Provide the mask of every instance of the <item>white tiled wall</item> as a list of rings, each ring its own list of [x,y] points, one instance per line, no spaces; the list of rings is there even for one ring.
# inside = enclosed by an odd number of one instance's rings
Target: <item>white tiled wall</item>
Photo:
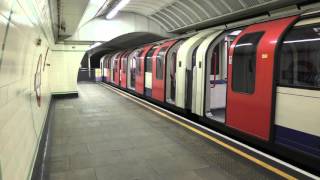
[[[51,30],[49,26],[51,23],[48,17],[47,0],[0,0],[0,180],[25,180],[30,178],[34,161],[37,151],[40,138],[43,128],[51,96],[51,91],[57,92],[76,91],[76,72],[85,51],[81,48],[77,51],[71,51],[69,47],[64,46],[62,47],[53,45]],[[41,72],[41,105],[38,107],[34,88],[35,74],[37,69],[38,61],[40,55],[42,55]],[[46,54],[48,47],[50,47],[46,62],[44,63]],[[41,45],[37,45],[37,39],[41,39]],[[49,63],[52,66],[44,66]],[[1,48],[3,43],[4,49]]]

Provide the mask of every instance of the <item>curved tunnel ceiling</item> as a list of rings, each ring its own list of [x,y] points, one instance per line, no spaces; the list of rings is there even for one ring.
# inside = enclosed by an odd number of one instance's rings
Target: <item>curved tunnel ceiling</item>
[[[163,28],[169,32],[174,32],[192,25],[202,22],[210,20],[221,21],[222,22],[221,18],[225,18],[227,15],[231,15],[235,14],[236,18],[240,18],[241,16],[245,16],[268,12],[268,11],[287,6],[300,3],[306,2],[309,0],[131,0],[127,5],[122,11],[132,12],[136,13],[141,14],[150,18],[159,23]],[[244,12],[240,15],[239,12]],[[103,12],[107,12],[107,10]]]

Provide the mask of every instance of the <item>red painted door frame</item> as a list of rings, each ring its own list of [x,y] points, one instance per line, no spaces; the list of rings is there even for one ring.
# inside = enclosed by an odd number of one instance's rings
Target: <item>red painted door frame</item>
[[[172,40],[164,43],[159,46],[154,53],[152,59],[152,98],[162,102],[164,102],[165,94],[165,83],[166,65],[167,53],[170,48],[178,41],[176,40]],[[164,57],[163,64],[162,68],[163,76],[161,80],[156,78],[156,74],[157,62],[156,63],[157,56],[161,49],[165,47],[168,47],[165,52]]]
[[[145,59],[148,52],[153,46],[154,45],[148,45],[144,47],[143,46],[142,52],[138,59],[140,62],[140,72],[136,74],[135,89],[135,91],[139,94],[143,95],[144,94],[144,90],[145,84],[144,86],[145,66]]]
[[[272,120],[273,96],[274,87],[273,89],[274,81],[274,70],[275,52],[277,47],[277,43],[285,31],[298,17],[295,16],[252,25],[243,30],[237,37],[230,48],[230,52],[228,68],[227,109],[227,117],[226,122],[227,126],[231,127],[247,134],[249,134],[263,140],[270,140],[270,132]],[[264,32],[257,46],[256,57],[256,65],[255,88],[253,94],[249,94],[234,92],[232,89],[232,68],[234,48],[237,43],[242,36],[253,32]]]

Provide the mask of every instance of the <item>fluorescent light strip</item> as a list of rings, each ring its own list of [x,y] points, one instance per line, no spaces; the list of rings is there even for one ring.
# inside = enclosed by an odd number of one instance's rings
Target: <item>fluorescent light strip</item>
[[[116,16],[119,11],[120,10],[126,6],[129,2],[131,0],[121,0],[116,6],[116,7],[111,10],[107,15],[106,17],[107,19],[111,19]]]
[[[254,44],[250,43],[244,43],[242,44],[237,44],[236,47],[248,46],[252,46]]]
[[[315,39],[310,39],[296,40],[288,41],[284,41],[284,44],[296,43],[303,42],[309,42],[316,41],[320,41],[320,38],[313,38]]]

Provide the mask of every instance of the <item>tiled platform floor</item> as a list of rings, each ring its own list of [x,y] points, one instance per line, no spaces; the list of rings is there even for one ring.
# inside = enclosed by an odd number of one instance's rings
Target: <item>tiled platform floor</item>
[[[49,172],[50,180],[181,180],[244,179],[280,179],[279,177],[264,169],[203,138],[168,120],[97,84],[79,84],[79,98],[58,100],[54,105],[54,113],[52,121],[51,138],[52,144],[49,150],[50,154]]]

